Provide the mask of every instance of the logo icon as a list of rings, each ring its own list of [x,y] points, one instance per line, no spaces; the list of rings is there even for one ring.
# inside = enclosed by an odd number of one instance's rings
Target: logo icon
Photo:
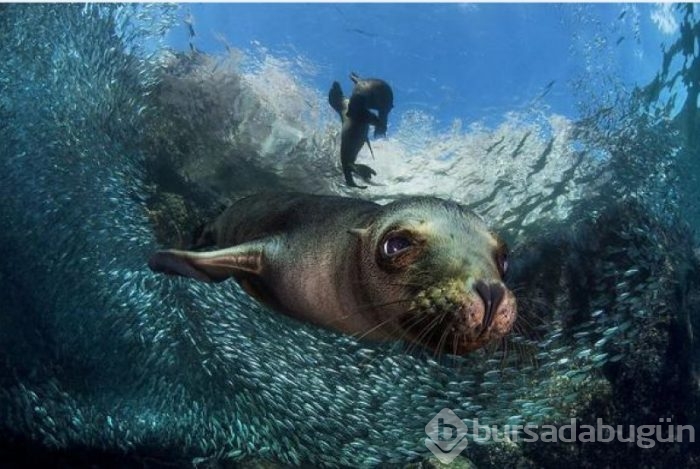
[[[442,464],[449,464],[465,449],[468,444],[468,428],[456,414],[450,409],[444,408],[426,425],[425,430],[428,437],[425,441],[426,446],[436,457]]]

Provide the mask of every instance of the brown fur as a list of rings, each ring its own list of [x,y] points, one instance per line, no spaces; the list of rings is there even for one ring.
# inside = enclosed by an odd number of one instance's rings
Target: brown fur
[[[406,198],[384,206],[357,199],[299,194],[260,194],[237,201],[204,230],[220,250],[210,252],[164,251],[155,254],[148,263],[152,269],[163,273],[188,276],[205,281],[220,281],[231,276],[267,305],[294,318],[365,339],[380,340],[405,340],[442,352],[463,354],[499,339],[510,331],[516,316],[515,297],[503,284],[498,263],[504,245],[474,214],[454,202],[425,197]],[[388,256],[383,251],[384,242],[396,235],[411,241],[404,250]],[[497,302],[489,311],[485,303]]]

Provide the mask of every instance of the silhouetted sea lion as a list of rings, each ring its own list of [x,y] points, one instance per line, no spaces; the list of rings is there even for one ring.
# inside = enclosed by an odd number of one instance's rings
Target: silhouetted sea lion
[[[358,337],[380,341],[403,339],[439,352],[464,354],[501,338],[510,331],[516,316],[516,301],[513,293],[501,282],[507,268],[506,246],[476,215],[455,202],[429,197],[409,197],[382,206],[365,200],[340,197],[282,193],[253,195],[236,202],[205,228],[196,248],[214,243],[220,249],[208,252],[169,250],[156,252],[149,260],[149,267],[157,272],[190,277],[207,282],[218,282],[233,277],[256,299],[294,318]]]
[[[364,111],[371,109],[378,111],[378,122],[375,126],[374,136],[376,137],[385,135],[387,130],[389,113],[393,107],[393,92],[390,86],[384,80],[373,78],[361,78],[354,72],[349,75],[355,85],[350,100],[348,114],[352,117],[358,115],[362,115]]]
[[[369,181],[376,172],[369,166],[355,163],[358,153],[366,142],[373,156],[374,156],[368,139],[369,125],[380,125],[377,117],[367,109],[356,109],[352,118],[348,113],[350,100],[344,96],[339,82],[333,82],[328,98],[330,106],[340,115],[342,124],[341,137],[341,162],[346,182],[350,187],[365,188],[367,186],[358,186],[354,181],[352,173],[356,172],[362,179]]]

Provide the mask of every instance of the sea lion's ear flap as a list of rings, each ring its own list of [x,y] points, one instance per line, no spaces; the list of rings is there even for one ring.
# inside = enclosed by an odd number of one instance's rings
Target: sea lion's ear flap
[[[229,278],[244,274],[260,275],[263,265],[263,244],[256,242],[251,242],[220,250],[207,252],[199,252],[175,250],[166,250],[157,252],[149,258],[148,265],[153,271],[170,275],[176,275],[189,277],[206,282],[219,282]]]
[[[369,229],[367,228],[357,228],[353,229],[349,229],[347,233],[355,235],[360,238],[363,239],[367,237],[369,233]]]

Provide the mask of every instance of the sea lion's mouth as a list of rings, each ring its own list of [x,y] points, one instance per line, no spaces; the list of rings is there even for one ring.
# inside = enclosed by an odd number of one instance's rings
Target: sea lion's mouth
[[[467,290],[464,282],[451,281],[439,286],[434,286],[418,292],[407,313],[401,317],[400,323],[409,341],[428,348],[438,353],[461,355],[471,352],[503,338],[512,328],[517,314],[515,297],[502,283],[478,281],[473,283],[471,291]]]

